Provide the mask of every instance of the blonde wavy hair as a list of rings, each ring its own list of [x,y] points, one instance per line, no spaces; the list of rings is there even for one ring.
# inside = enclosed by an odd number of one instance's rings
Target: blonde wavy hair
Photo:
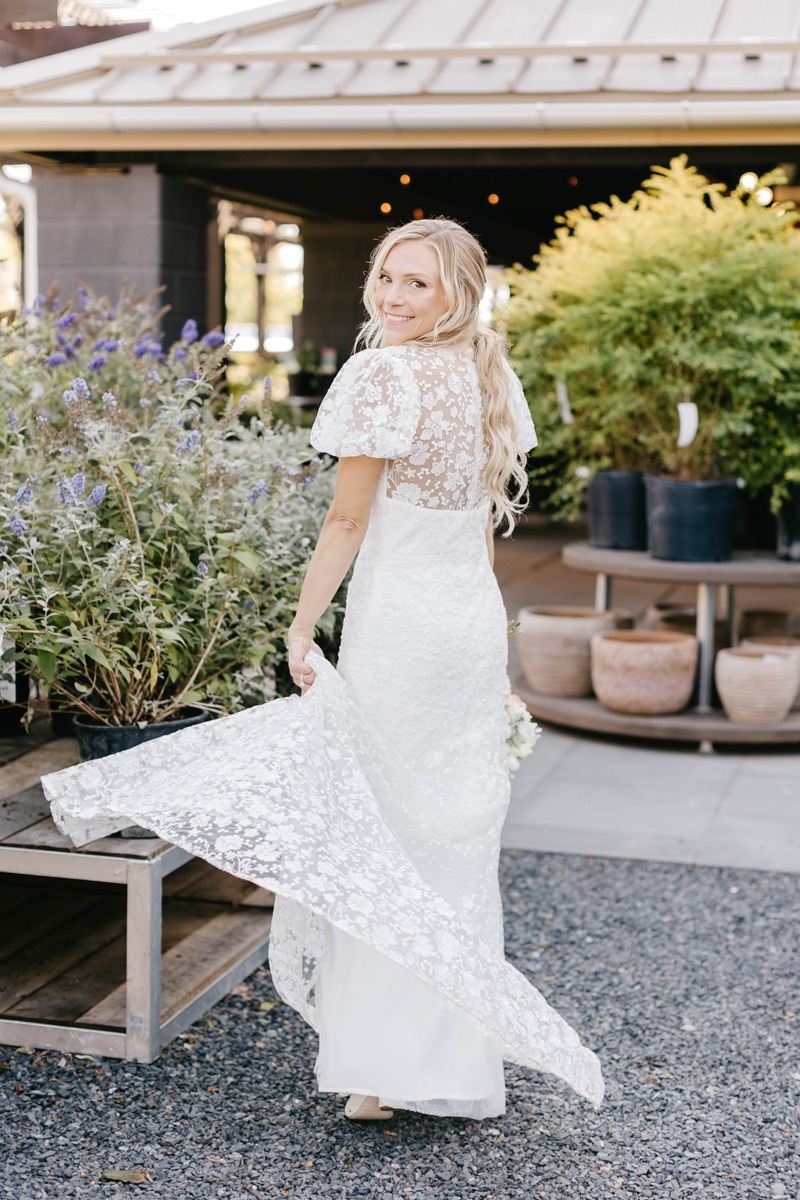
[[[456,221],[442,218],[416,220],[390,230],[373,251],[363,293],[363,299],[368,315],[356,341],[356,347],[377,348],[383,345],[383,326],[374,301],[376,286],[388,255],[395,246],[406,241],[424,241],[436,254],[448,309],[429,333],[413,340],[415,345],[462,347],[473,354],[484,399],[483,414],[484,436],[488,452],[484,478],[491,502],[494,528],[506,523],[503,536],[510,536],[520,512],[524,511],[527,480],[524,455],[517,448],[517,421],[510,399],[510,381],[505,366],[507,348],[503,338],[482,319],[479,308],[486,286],[486,255],[478,240]]]

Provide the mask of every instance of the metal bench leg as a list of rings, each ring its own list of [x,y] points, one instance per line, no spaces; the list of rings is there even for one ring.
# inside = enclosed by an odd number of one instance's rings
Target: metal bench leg
[[[158,1055],[160,1050],[160,1021],[161,913],[162,887],[161,872],[155,864],[145,862],[128,864],[127,901],[127,970],[126,1059],[151,1063]]]
[[[697,711],[707,714],[713,710],[711,705],[714,664],[714,589],[712,585],[699,583],[697,593],[697,613],[696,634],[699,644],[698,695]]]
[[[611,601],[611,578],[608,574],[602,573],[598,573],[596,577],[595,592],[595,609],[605,611],[609,610]]]

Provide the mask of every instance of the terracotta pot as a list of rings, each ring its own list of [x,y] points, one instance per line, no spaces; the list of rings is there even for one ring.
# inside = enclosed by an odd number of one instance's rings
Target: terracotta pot
[[[764,636],[771,636],[793,637],[800,636],[800,612],[789,610],[746,610],[741,615],[739,623],[739,641],[749,638],[760,638]]]
[[[520,610],[517,619],[521,627],[517,642],[524,675],[533,691],[544,695],[576,698],[591,695],[590,639],[598,630],[619,628],[632,622],[630,614],[622,610],[607,611],[588,608],[562,607],[531,607]]]
[[[769,652],[776,650],[791,654],[800,663],[800,637],[765,636],[758,638],[746,639],[740,643],[741,648]],[[792,709],[800,710],[800,681],[792,705]]]
[[[685,707],[689,701],[694,685],[698,655],[698,640],[690,635],[659,630],[621,630],[595,633],[591,642],[592,681],[596,695],[603,706],[617,712],[652,715],[676,712]]]
[[[776,649],[739,647],[720,651],[716,657],[715,670],[716,685],[729,720],[742,724],[776,724],[786,719],[800,685],[800,660],[791,653]]]

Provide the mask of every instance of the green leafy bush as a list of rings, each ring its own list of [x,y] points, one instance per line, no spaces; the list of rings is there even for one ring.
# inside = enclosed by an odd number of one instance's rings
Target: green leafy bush
[[[200,339],[194,322],[186,323],[181,340],[166,352],[152,334],[155,316],[147,301],[125,294],[115,306],[84,292],[62,308],[41,299],[33,311],[0,320],[0,375],[7,408],[0,421],[0,625],[15,645],[15,658],[57,698],[90,719],[117,725],[171,719],[191,704],[222,713],[262,699],[288,680],[283,669],[282,632],[290,622],[313,543],[333,490],[333,474],[310,449],[305,432],[271,424],[267,401],[246,425],[238,419],[245,401],[227,403],[214,389],[226,348],[219,333]],[[322,636],[335,637],[341,603],[330,609]],[[70,358],[58,338],[66,335],[73,350]]]
[[[742,478],[751,489],[771,487],[775,506],[785,495],[788,482],[800,479],[798,412],[800,397],[800,237],[794,212],[760,206],[741,188],[731,192],[705,179],[681,156],[654,173],[628,201],[617,199],[567,212],[552,242],[542,247],[533,270],[517,267],[512,273],[512,297],[506,316],[514,363],[531,401],[547,460],[534,460],[533,480],[550,488],[550,506],[567,515],[576,511],[586,479],[599,468],[636,469],[683,478]],[[693,400],[699,408],[699,430],[691,446],[677,448],[678,401]],[[555,390],[558,380],[565,385],[574,422],[565,424]]]

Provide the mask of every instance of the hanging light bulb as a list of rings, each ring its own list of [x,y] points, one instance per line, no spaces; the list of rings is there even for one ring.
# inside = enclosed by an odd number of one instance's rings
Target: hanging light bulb
[[[764,206],[769,206],[773,199],[773,193],[772,189],[766,186],[762,186],[755,190],[753,197],[758,204]]]
[[[423,218],[424,213],[422,208],[415,208],[413,211],[413,217],[418,220]]]
[[[380,211],[384,214],[388,214],[392,212],[392,208],[391,203],[385,202],[380,205]]]
[[[405,186],[410,184],[411,178],[409,174],[405,173],[399,177],[400,183]]]
[[[758,185],[758,176],[755,172],[749,171],[740,175],[739,184],[745,191],[751,191]]]
[[[495,193],[490,193],[487,198],[489,204],[493,205],[497,205],[499,202],[499,195]]]

